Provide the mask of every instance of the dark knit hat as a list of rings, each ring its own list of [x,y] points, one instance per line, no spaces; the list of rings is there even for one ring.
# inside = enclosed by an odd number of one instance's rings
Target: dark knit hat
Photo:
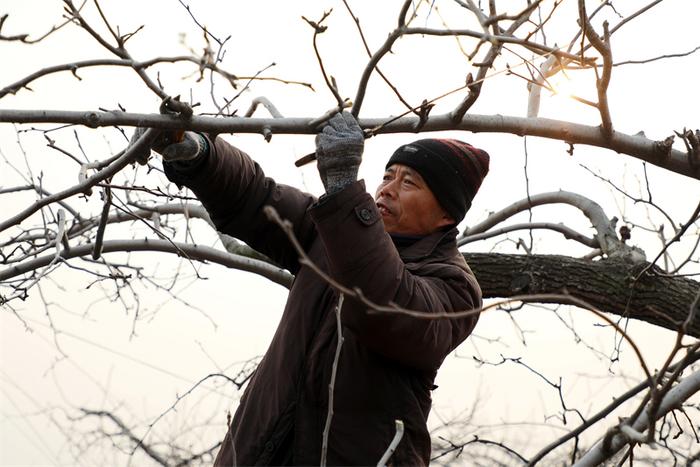
[[[399,147],[390,158],[386,167],[399,163],[412,168],[420,174],[431,190],[440,204],[451,217],[457,222],[461,221],[470,207],[473,199],[489,169],[489,154],[464,142],[452,139],[423,139]]]

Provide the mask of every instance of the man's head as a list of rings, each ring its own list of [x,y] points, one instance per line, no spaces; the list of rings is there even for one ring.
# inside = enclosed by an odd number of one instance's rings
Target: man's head
[[[383,218],[387,233],[414,235],[427,235],[449,225],[457,224],[463,219],[489,168],[489,155],[484,151],[461,141],[450,139],[423,139],[400,147],[395,151],[387,164],[383,180],[376,192],[376,201]]]

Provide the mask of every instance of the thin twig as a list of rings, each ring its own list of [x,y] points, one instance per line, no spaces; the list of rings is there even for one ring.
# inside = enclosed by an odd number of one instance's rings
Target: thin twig
[[[117,39],[118,45],[114,46],[105,40],[82,16],[71,0],[63,0],[66,7],[66,12],[72,16],[82,28],[86,31],[105,48],[118,57],[122,59],[133,60],[133,59],[124,47],[124,40],[120,37]],[[153,81],[143,69],[135,69],[137,74],[152,91],[162,99],[168,98],[168,94],[164,91],[160,85]]]
[[[52,26],[50,30],[35,39],[29,39],[29,34],[22,34],[11,36],[5,36],[0,33],[0,41],[18,41],[27,44],[35,44],[43,40],[55,32],[72,22],[73,20],[69,19],[57,25]],[[4,14],[0,19],[0,30],[9,16],[9,14]],[[87,1],[88,0],[84,0],[82,4],[78,7],[78,11],[82,10]]]
[[[695,372],[687,377],[664,396],[663,400],[660,402],[657,415],[663,415],[674,409],[679,405],[680,401],[686,400],[694,394],[700,389],[700,372]],[[618,433],[612,439],[608,446],[603,446],[602,442],[597,443],[574,465],[577,467],[582,467],[597,466],[628,444],[628,437]],[[649,427],[651,421],[649,417],[645,415],[638,418],[631,427],[639,434]]]
[[[370,58],[372,55],[371,51],[368,45],[362,29],[360,25],[360,21],[358,17],[354,14],[347,1],[348,0],[342,0],[348,12],[356,25],[358,31],[362,41],[364,48]],[[408,108],[412,110],[412,106],[404,99],[398,90],[390,81],[377,65],[376,70],[377,72],[394,93],[402,104]]]
[[[664,254],[669,247],[674,243],[680,240],[690,226],[697,221],[700,215],[700,204],[699,202],[694,211],[691,215],[689,220],[683,225],[681,227],[673,237],[666,243],[662,249],[657,255],[653,261],[649,264],[635,277],[635,281],[637,280],[653,266]]]
[[[389,445],[379,461],[376,467],[385,467],[391,456],[393,454],[401,440],[404,434],[404,424],[402,420],[396,420],[395,423],[396,430],[395,435],[392,439]]]
[[[321,55],[318,49],[317,40],[318,35],[326,31],[328,26],[322,26],[322,22],[329,16],[333,9],[324,12],[321,19],[317,22],[312,21],[303,16],[302,17],[314,30],[313,41],[313,46],[322,75],[327,86],[337,101],[338,109],[342,109],[344,104],[344,100],[340,95],[336,84],[334,78],[329,76],[326,72]]]
[[[0,89],[0,98],[10,94],[15,94],[23,88],[29,89],[28,85],[39,78],[58,72],[69,71],[77,77],[77,71],[83,68],[109,66],[129,67],[135,70],[144,70],[157,64],[187,62],[192,63],[216,73],[224,78],[235,88],[237,80],[274,81],[286,84],[303,86],[313,90],[311,83],[283,79],[274,77],[261,77],[257,75],[250,76],[235,75],[222,69],[218,65],[211,63],[202,64],[200,58],[192,56],[170,56],[168,57],[159,57],[148,60],[140,61],[128,58],[108,59],[94,59],[74,62],[46,67],[34,72],[19,80]]]
[[[672,54],[666,54],[654,57],[648,59],[632,60],[628,60],[614,63],[613,66],[621,66],[631,64],[645,64],[650,63],[656,61],[668,59],[673,58],[680,58],[689,56],[700,50],[700,46],[698,46],[687,52],[683,52]]]
[[[638,384],[624,393],[616,397],[611,403],[594,415],[589,417],[586,422],[581,424],[573,430],[543,448],[530,458],[527,466],[534,466],[549,453],[566,442],[576,437],[598,422],[604,419],[616,409],[622,405],[630,399],[649,387],[648,380]],[[696,352],[688,355],[688,358],[668,367],[665,373],[657,372],[654,376],[655,381],[663,378],[666,373],[673,372],[684,369],[696,361],[700,360],[700,353]]]
[[[481,233],[465,235],[458,240],[458,245],[463,245],[477,241],[485,240],[497,236],[514,231],[521,230],[543,229],[552,230],[561,233],[565,238],[574,240],[586,246],[593,248],[600,248],[598,240],[584,235],[560,223],[558,224],[546,222],[529,222],[511,225]]]
[[[325,467],[327,464],[327,459],[328,443],[332,420],[334,412],[334,393],[336,378],[341,350],[344,339],[342,332],[342,323],[341,316],[344,299],[344,294],[340,293],[335,309],[337,329],[337,343],[332,368],[331,376],[328,388],[328,406],[326,419],[322,437],[322,444],[320,466]]]
[[[601,55],[603,59],[603,67],[602,76],[596,78],[596,85],[598,96],[598,107],[602,122],[602,129],[607,138],[612,137],[613,129],[607,97],[607,91],[611,76],[613,59],[610,44],[610,32],[606,21],[603,26],[604,30],[604,37],[602,40],[596,33],[586,13],[585,0],[579,0],[579,19],[584,35],[593,46]]]
[[[133,433],[121,419],[112,413],[107,411],[101,410],[97,411],[83,408],[80,408],[81,412],[86,416],[94,416],[106,418],[112,421],[120,430],[119,434],[127,437],[134,445],[134,451],[139,448],[149,457],[164,467],[169,467],[170,465],[166,459],[156,452],[155,452],[151,446],[141,443],[138,437],[133,434]]]
[[[138,448],[144,447],[144,441],[153,428],[162,418],[175,409],[175,408],[180,401],[189,395],[202,384],[208,380],[214,378],[223,378],[228,382],[233,383],[239,390],[252,376],[253,372],[250,372],[242,381],[238,381],[222,373],[212,373],[202,378],[198,381],[184,393],[177,396],[174,402],[163,412],[159,415],[150,423],[142,436],[136,440],[137,442],[132,451],[132,455]]]
[[[223,46],[228,40],[232,36],[229,36],[225,39],[223,41],[219,39],[210,32],[207,27],[203,26],[198,20],[192,12],[190,6],[185,4],[182,0],[178,0],[180,4],[184,7],[192,19],[195,23],[204,33],[208,37],[216,41],[219,46]]]
[[[0,223],[0,232],[1,232],[12,226],[17,225],[30,216],[42,208],[50,204],[66,198],[83,192],[88,188],[102,181],[111,177],[132,162],[134,155],[138,154],[151,145],[159,133],[158,130],[148,129],[133,145],[120,153],[118,158],[113,163],[84,180],[83,182],[50,196],[42,198],[19,213]]]

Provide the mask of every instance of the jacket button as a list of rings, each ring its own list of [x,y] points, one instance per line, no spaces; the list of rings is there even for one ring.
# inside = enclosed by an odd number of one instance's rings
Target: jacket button
[[[272,441],[268,441],[265,445],[265,448],[264,448],[266,452],[270,452],[274,450],[274,444]]]
[[[360,210],[359,214],[361,219],[367,222],[368,221],[372,218],[371,213],[368,208],[364,208]]]

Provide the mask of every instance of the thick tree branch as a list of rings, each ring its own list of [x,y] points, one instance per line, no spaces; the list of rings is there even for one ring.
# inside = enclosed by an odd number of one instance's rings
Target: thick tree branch
[[[523,294],[552,294],[565,292],[573,297],[584,300],[599,309],[622,317],[640,320],[672,330],[678,330],[688,315],[688,311],[700,288],[700,283],[688,278],[651,273],[643,275],[635,282],[635,277],[645,264],[634,266],[620,260],[608,259],[597,261],[591,261],[556,255],[514,255],[490,253],[464,253],[465,258],[474,272],[486,298],[505,298]],[[700,337],[700,320],[696,316],[686,332],[691,336]]]
[[[506,298],[524,294],[556,294],[564,291],[573,297],[584,300],[604,311],[624,317],[641,320],[672,330],[677,330],[687,317],[689,307],[700,288],[698,282],[682,277],[651,274],[646,274],[634,282],[634,277],[643,266],[630,266],[627,262],[608,259],[595,262],[554,255],[520,255],[472,253],[464,253],[465,257],[473,270],[486,298]],[[292,277],[289,273],[266,263],[234,255],[208,247],[157,240],[114,240],[104,242],[103,253],[122,251],[157,251],[175,253],[182,251],[192,260],[207,261],[238,269],[256,273],[286,287],[290,286]],[[40,258],[33,259],[0,271],[0,282],[49,265],[56,255],[51,254]],[[89,255],[94,245],[86,244],[62,250],[60,256],[65,259]],[[696,317],[688,327],[687,334],[700,338],[700,320]]]
[[[422,132],[454,130],[495,133],[509,133],[521,136],[535,136],[559,140],[572,144],[584,144],[608,149],[637,158],[674,172],[700,180],[700,168],[689,163],[686,152],[671,148],[672,140],[654,141],[642,135],[632,135],[616,132],[609,139],[602,136],[599,127],[543,118],[526,118],[513,116],[468,114],[459,122],[453,122],[450,114],[432,115],[422,128]],[[263,134],[266,127],[275,134],[316,134],[316,128],[310,125],[315,119],[302,117],[280,118],[221,118],[194,116],[187,121],[172,115],[129,113],[123,112],[2,109],[0,113],[0,122],[27,123],[58,123],[83,125],[93,128],[122,125],[170,129],[180,128],[217,134],[226,133],[254,133]],[[359,123],[364,128],[378,128],[376,134],[403,133],[413,133],[419,121],[416,116],[398,118],[388,123],[389,118],[363,118]]]

